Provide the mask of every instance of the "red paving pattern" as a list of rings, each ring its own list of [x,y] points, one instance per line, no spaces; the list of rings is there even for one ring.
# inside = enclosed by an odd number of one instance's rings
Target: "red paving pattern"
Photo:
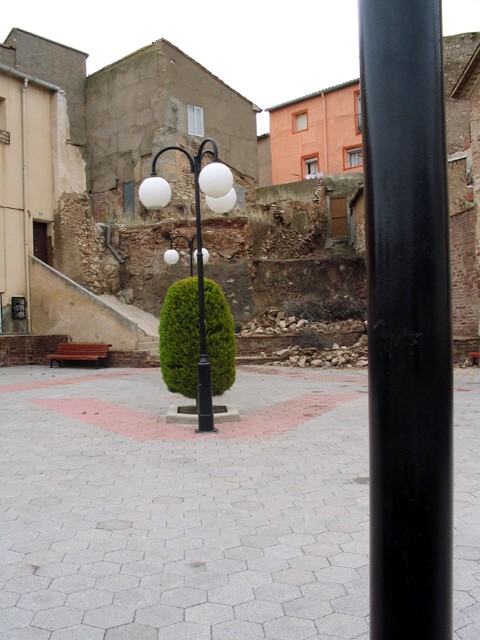
[[[203,434],[195,433],[195,426],[167,423],[163,418],[92,398],[70,399],[31,399],[34,403],[43,407],[84,423],[137,441],[154,440],[185,440],[201,437],[212,437],[211,433]],[[257,411],[241,416],[239,422],[223,423],[219,425],[219,432],[215,434],[215,438],[270,438],[296,427],[339,406],[353,401],[360,397],[361,393],[343,393],[321,394],[316,393],[298,396],[292,399],[272,405]]]

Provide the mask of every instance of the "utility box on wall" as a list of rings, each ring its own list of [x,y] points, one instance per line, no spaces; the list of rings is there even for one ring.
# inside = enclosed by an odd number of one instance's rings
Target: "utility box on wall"
[[[12,296],[11,300],[12,318],[14,320],[26,320],[26,302],[25,297],[21,296]]]

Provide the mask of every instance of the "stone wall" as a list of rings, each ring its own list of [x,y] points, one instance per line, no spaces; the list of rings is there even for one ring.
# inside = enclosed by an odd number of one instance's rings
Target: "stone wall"
[[[446,125],[447,135],[447,152],[451,154],[468,148],[470,135],[469,128],[469,106],[467,100],[452,99],[448,96],[478,44],[480,40],[480,33],[474,32],[443,37],[443,57]]]

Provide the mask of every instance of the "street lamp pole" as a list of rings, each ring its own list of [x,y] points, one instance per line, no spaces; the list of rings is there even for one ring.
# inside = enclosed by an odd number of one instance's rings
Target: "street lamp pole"
[[[198,257],[196,254],[194,259],[194,243],[196,238],[196,234],[190,239],[182,234],[178,234],[171,237],[170,247],[164,254],[164,259],[167,264],[172,265],[176,264],[180,257],[179,253],[174,247],[175,241],[180,238],[185,240],[188,245],[190,269],[190,277],[193,277],[193,262],[197,262]],[[203,262],[204,265],[208,263],[209,259],[209,252],[204,246],[202,250]]]
[[[175,241],[179,238],[185,239],[188,245],[189,257],[190,273],[190,277],[193,277],[193,261],[194,243],[196,235],[189,239],[185,236],[181,234],[176,234],[178,235],[173,236],[171,240],[170,247],[170,251],[174,250],[173,245]]]
[[[218,146],[212,138],[204,138],[195,156],[181,146],[168,146],[159,150],[153,158],[151,176],[141,183],[138,196],[147,209],[156,210],[167,205],[171,197],[171,189],[167,181],[157,175],[156,166],[159,158],[168,151],[176,151],[185,155],[189,162],[191,172],[194,176],[196,233],[197,249],[198,302],[200,350],[198,365],[198,393],[197,397],[198,425],[197,433],[216,432],[214,425],[211,378],[211,365],[208,358],[207,349],[205,307],[204,267],[202,237],[200,196],[200,189],[205,193],[207,205],[216,213],[226,213],[236,204],[236,195],[233,186],[233,176],[229,168],[218,160]],[[210,156],[213,160],[202,169],[202,162],[205,156]]]

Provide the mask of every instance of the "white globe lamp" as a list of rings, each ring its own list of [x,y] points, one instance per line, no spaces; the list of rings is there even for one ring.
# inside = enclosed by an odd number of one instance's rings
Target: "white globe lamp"
[[[164,260],[168,265],[172,265],[176,264],[179,260],[180,256],[177,250],[176,250],[172,248],[166,250],[164,254]]]
[[[230,169],[225,164],[218,162],[212,162],[204,167],[199,174],[199,186],[204,194],[214,198],[224,197],[231,189],[233,185],[233,175]]]
[[[167,206],[170,201],[172,193],[170,185],[164,178],[157,176],[151,176],[142,182],[139,188],[139,199],[147,210],[157,210]]]
[[[223,214],[228,212],[233,209],[237,200],[236,190],[232,187],[228,193],[222,197],[214,198],[207,195],[206,198],[206,202],[208,206],[212,211],[216,213]]]
[[[203,264],[207,264],[209,260],[209,253],[207,249],[203,247],[202,250],[202,252]],[[196,264],[198,261],[198,250],[196,250],[194,254],[194,260]]]

